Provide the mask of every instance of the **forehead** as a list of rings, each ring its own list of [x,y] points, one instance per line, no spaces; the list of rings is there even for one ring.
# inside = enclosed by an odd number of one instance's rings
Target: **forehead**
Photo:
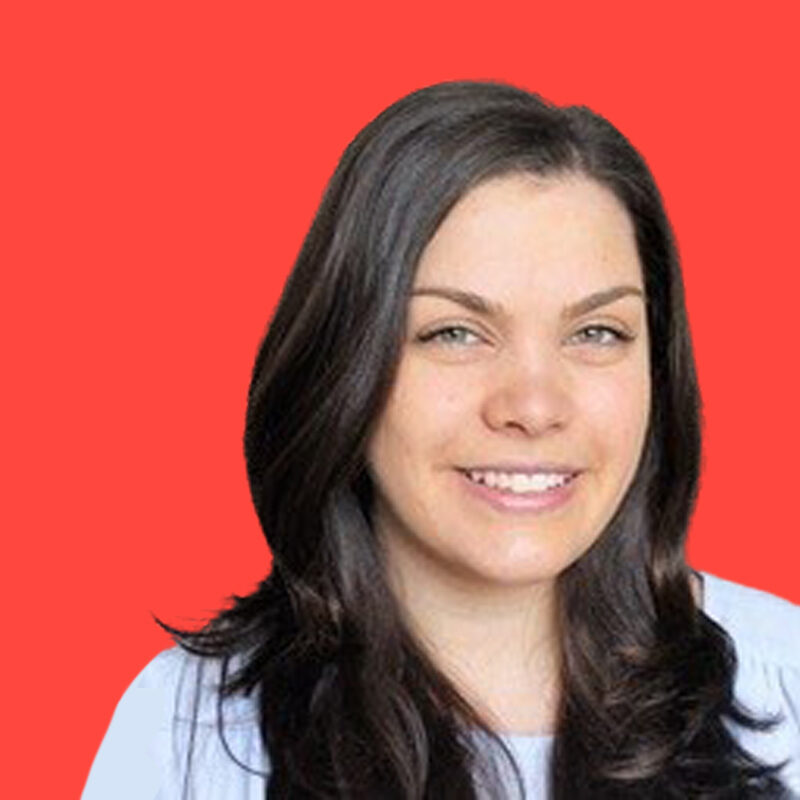
[[[504,284],[511,294],[528,288],[551,289],[555,291],[601,289],[610,281],[622,281],[642,286],[642,278],[633,225],[627,210],[609,189],[586,177],[573,175],[548,179],[521,173],[486,180],[465,194],[445,218],[423,252],[416,274],[415,285],[445,282],[466,283],[474,290],[485,289],[497,294]]]

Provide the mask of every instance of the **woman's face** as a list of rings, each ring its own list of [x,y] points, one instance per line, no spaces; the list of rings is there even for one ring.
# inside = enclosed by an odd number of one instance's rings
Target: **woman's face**
[[[486,587],[550,582],[587,550],[610,521],[634,475],[648,424],[651,391],[643,281],[631,220],[615,196],[596,182],[576,176],[545,180],[521,173],[486,181],[463,197],[448,215],[421,256],[408,311],[406,338],[392,391],[369,442],[367,458],[377,491],[373,519],[392,568],[402,575],[427,575]]]

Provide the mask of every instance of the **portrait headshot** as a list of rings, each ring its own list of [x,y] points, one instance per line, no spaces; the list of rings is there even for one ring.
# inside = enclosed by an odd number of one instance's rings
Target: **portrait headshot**
[[[110,796],[123,764],[135,763],[142,796],[414,798],[785,797],[800,789],[800,609],[789,601],[690,567],[684,554],[687,529],[698,491],[701,459],[701,403],[678,255],[663,201],[643,157],[608,119],[582,105],[558,106],[512,84],[453,80],[414,90],[378,114],[349,144],[336,167],[260,345],[248,393],[244,446],[251,497],[272,556],[271,571],[256,588],[198,629],[183,631],[158,620],[177,642],[147,665],[123,696],[96,759],[84,798]]]
[[[780,1],[766,13],[716,4],[522,4],[473,11],[456,4],[276,6],[183,4],[91,5],[82,0],[69,8],[20,8],[12,27],[7,229],[9,257],[5,526],[11,545],[6,591],[14,653],[6,683],[13,730],[7,796],[137,800],[786,800],[800,797],[800,531],[795,520],[793,455],[797,451],[795,191],[800,175],[794,106],[796,12]]]

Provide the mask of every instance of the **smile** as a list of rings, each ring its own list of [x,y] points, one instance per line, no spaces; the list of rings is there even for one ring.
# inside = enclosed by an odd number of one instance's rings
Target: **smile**
[[[532,473],[501,472],[493,470],[469,470],[459,469],[460,482],[467,495],[498,512],[515,515],[524,514],[540,514],[553,512],[568,504],[575,494],[580,473]]]
[[[546,492],[565,485],[574,479],[577,474],[551,473],[538,473],[532,474],[517,472],[510,472],[467,470],[463,473],[473,482],[492,488],[518,495],[523,494]]]

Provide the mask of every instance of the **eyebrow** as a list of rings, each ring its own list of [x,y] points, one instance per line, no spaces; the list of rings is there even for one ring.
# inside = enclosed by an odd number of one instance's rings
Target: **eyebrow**
[[[501,318],[510,316],[501,303],[489,300],[476,293],[451,287],[435,286],[416,288],[411,292],[411,296],[433,296],[447,299],[483,316]],[[570,320],[576,318],[615,301],[623,297],[631,295],[645,299],[642,289],[632,285],[618,285],[591,294],[565,307],[561,315],[564,320]]]

